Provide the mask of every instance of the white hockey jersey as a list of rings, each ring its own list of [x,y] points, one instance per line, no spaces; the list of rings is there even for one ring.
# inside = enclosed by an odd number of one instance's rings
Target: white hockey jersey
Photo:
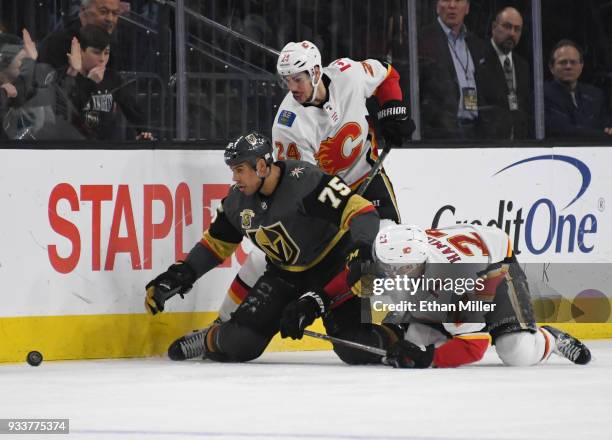
[[[297,159],[317,164],[321,169],[330,174],[336,174],[343,178],[349,185],[353,185],[366,176],[372,167],[366,160],[369,156],[374,161],[377,157],[377,152],[373,145],[373,132],[370,137],[370,128],[366,118],[367,112],[366,99],[371,96],[388,75],[388,68],[376,60],[355,61],[347,58],[340,58],[322,70],[329,79],[328,92],[329,98],[322,108],[314,106],[302,106],[288,93],[281,104],[275,118],[272,130],[272,135],[276,158],[280,160],[289,159]]]
[[[455,288],[460,280],[476,280],[482,272],[492,264],[500,262],[513,254],[509,236],[501,230],[493,227],[474,225],[457,225],[439,229],[430,229],[425,231],[428,239],[426,268],[420,286],[428,286],[434,280],[441,280],[445,283],[454,283]],[[395,291],[390,296],[396,304],[403,300],[407,300],[416,306],[399,320],[403,322],[410,321],[411,317],[423,322],[441,323],[450,334],[455,335],[478,332],[484,327],[484,310],[465,311],[459,314],[451,310],[461,301],[471,301],[494,296],[494,292],[483,291],[477,292],[472,284],[471,290],[461,281],[462,291],[439,290],[419,287],[419,289],[408,294],[404,291]],[[485,285],[484,278],[479,281]]]
[[[492,263],[499,262],[512,255],[512,248],[508,235],[500,229],[487,226],[462,224],[439,229],[432,229],[426,230],[429,246],[427,263],[468,263],[475,264],[482,263],[484,268]]]

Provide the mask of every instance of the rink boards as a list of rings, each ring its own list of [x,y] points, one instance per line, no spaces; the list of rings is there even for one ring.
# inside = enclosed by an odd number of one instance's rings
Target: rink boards
[[[200,238],[232,181],[229,171],[223,164],[222,151],[165,150],[54,150],[0,150],[0,160],[4,165],[1,180],[2,227],[0,231],[0,279],[4,287],[0,319],[0,361],[19,361],[31,350],[41,350],[47,359],[97,358],[143,356],[163,353],[171,340],[212,320],[229,284],[251,246],[244,242],[230,262],[204,276],[184,300],[173,298],[167,305],[167,313],[152,318],[143,312],[144,284],[188,252]],[[431,227],[477,222],[499,226],[508,232],[522,263],[565,263],[593,265],[612,262],[612,221],[607,204],[612,198],[612,152],[609,147],[524,148],[418,149],[391,151],[385,166],[394,184],[403,221]],[[575,322],[570,315],[566,327],[582,337],[612,337],[611,324]],[[585,287],[609,308],[609,280],[606,274]],[[324,343],[312,339],[296,343],[274,340],[272,350],[328,348]]]

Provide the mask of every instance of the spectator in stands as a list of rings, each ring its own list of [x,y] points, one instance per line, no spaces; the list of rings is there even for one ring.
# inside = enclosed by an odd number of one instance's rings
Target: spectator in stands
[[[27,30],[23,29],[23,40],[10,34],[0,33],[0,116],[2,137],[20,140],[65,139],[80,139],[84,138],[74,128],[56,115],[55,110],[56,102],[54,72],[35,62],[38,56],[36,45],[32,40]]]
[[[79,30],[82,26],[91,25],[97,26],[103,29],[111,36],[116,29],[121,9],[120,6],[120,0],[82,0],[78,17],[68,23],[66,27],[49,35],[41,42],[39,62],[51,65],[54,69],[64,66],[66,62],[66,55],[71,49],[71,43],[74,37],[78,36]],[[114,39],[111,47],[115,49],[116,44]]]
[[[530,72],[528,64],[523,58],[514,51],[520,40],[523,29],[523,19],[519,11],[512,7],[507,7],[498,12],[492,24],[492,35],[490,43],[486,45],[485,64],[487,73],[483,81],[482,93],[488,105],[482,112],[482,116],[486,121],[486,138],[523,139],[529,137],[532,116],[531,105],[531,91]]]
[[[73,123],[88,139],[117,140],[122,138],[119,132],[120,110],[125,114],[126,119],[137,127],[137,140],[152,140],[152,134],[141,129],[144,123],[144,117],[136,102],[136,97],[128,82],[124,83],[118,72],[107,66],[110,53],[110,37],[108,33],[95,25],[86,25],[79,30],[79,38],[73,38],[68,56],[68,67],[63,69],[59,81],[61,87],[69,98],[73,107],[72,116]]]
[[[4,76],[4,72],[0,71],[0,122],[4,117],[9,108],[12,99],[16,97],[18,92],[15,86]],[[0,138],[4,138],[4,131],[0,126],[0,132],[2,135]]]
[[[26,78],[26,73],[31,73],[34,63],[38,56],[36,45],[32,40],[28,31],[23,28],[23,40],[13,35],[5,33],[0,33],[0,83],[7,94],[10,92],[11,98],[15,98],[24,99],[30,78]]]
[[[0,121],[4,127],[4,118],[10,107],[15,108],[23,104],[31,89],[33,66],[38,55],[35,43],[32,40],[27,30],[23,29],[23,40],[13,35],[2,32],[0,35]]]
[[[8,108],[12,99],[17,97],[18,91],[13,83],[16,78],[14,74],[15,68],[14,61],[20,49],[21,42],[17,37],[3,33],[0,36],[0,117],[4,115]]]
[[[419,54],[422,120],[424,138],[475,138],[479,136],[479,108],[483,103],[479,92],[485,48],[484,42],[466,29],[464,19],[469,12],[470,0],[438,0],[436,8],[438,16],[435,22],[423,28],[419,36]]]
[[[544,88],[545,104],[546,133],[548,137],[574,138],[579,137],[586,138],[607,137],[612,135],[612,117],[609,111],[604,94],[601,90],[591,85],[579,81],[583,68],[583,51],[574,41],[564,39],[558,42],[551,52],[549,60],[549,67],[554,79],[546,83]]]

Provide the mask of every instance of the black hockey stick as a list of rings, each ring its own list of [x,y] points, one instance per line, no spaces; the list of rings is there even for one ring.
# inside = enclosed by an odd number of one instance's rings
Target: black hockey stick
[[[370,346],[352,341],[326,335],[308,330],[304,330],[304,334],[311,337],[324,340],[349,347],[357,349],[374,354],[382,356],[386,356],[386,350],[376,347]]]
[[[356,191],[356,194],[363,195],[380,169],[391,148],[392,147],[387,147],[386,143],[381,140],[380,144],[383,146],[382,152],[375,163],[363,182],[361,184]]]

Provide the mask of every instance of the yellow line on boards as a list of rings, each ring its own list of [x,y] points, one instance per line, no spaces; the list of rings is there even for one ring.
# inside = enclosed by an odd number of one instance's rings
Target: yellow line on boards
[[[165,354],[170,343],[179,337],[193,330],[203,328],[216,318],[216,312],[192,312],[188,313],[163,313],[154,317],[144,314],[84,315],[17,317],[0,317],[0,362],[24,362],[28,352],[35,350],[41,352],[46,360],[101,359],[158,356]],[[554,323],[551,325],[569,332],[580,339],[593,339],[612,338],[612,323]],[[300,341],[282,339],[277,335],[272,341],[267,351],[326,350],[332,348],[328,342],[316,339],[305,337]],[[311,329],[318,332],[325,333],[322,323],[318,320]]]
[[[41,352],[46,360],[94,359],[140,357],[165,355],[168,347],[175,339],[193,330],[203,328],[217,317],[217,312],[163,313],[153,317],[146,314],[72,315],[64,316],[0,317],[0,362],[24,362],[28,352],[35,350]],[[324,350],[332,348],[328,342],[306,337],[299,341],[286,340],[276,336],[268,347],[268,351]],[[312,329],[324,333],[320,319]]]

